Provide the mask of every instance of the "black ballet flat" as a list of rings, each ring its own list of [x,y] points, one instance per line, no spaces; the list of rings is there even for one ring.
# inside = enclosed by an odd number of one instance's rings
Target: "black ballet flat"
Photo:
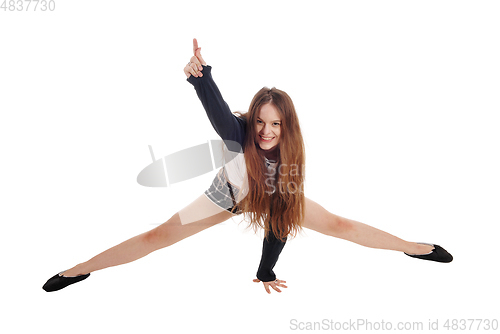
[[[423,243],[419,243],[421,244],[425,244],[433,246],[434,248],[430,253],[426,254],[420,254],[420,255],[404,253],[408,256],[420,259],[446,263],[452,262],[453,258],[453,256],[445,250],[445,249],[438,245]]]
[[[90,273],[84,275],[80,275],[72,277],[66,277],[61,275],[62,272],[57,274],[51,278],[44,284],[43,289],[48,292],[50,292],[57,291],[66,287],[70,285],[81,281],[85,279],[90,276]]]

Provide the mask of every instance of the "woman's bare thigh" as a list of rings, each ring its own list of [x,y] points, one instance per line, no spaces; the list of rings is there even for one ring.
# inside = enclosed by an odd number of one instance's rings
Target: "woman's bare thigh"
[[[306,197],[305,202],[305,217],[302,226],[316,231],[324,234],[337,237],[344,231],[350,227],[349,219],[336,215],[328,211],[321,206],[317,203]]]
[[[227,220],[235,215],[219,207],[212,202],[203,194],[194,201],[184,208],[172,216],[169,220],[152,230],[147,232],[146,239],[151,242],[158,243],[162,243],[161,247],[169,246],[181,240]]]

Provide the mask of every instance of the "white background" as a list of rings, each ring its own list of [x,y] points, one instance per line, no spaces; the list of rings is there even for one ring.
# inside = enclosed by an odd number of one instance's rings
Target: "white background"
[[[17,333],[60,331],[76,333],[283,333],[294,332],[290,322],[348,321],[422,322],[426,330],[430,319],[442,326],[447,319],[499,318],[498,251],[500,188],[499,172],[500,7],[497,1],[253,1],[243,4],[233,1],[56,1],[56,11],[0,11],[1,210],[2,298],[2,332]],[[51,294],[40,289],[48,278],[129,238],[161,224],[207,189],[215,172],[168,188],[145,188],[136,183],[137,174],[152,161],[147,145],[152,145],[156,158],[217,138],[194,91],[182,71],[191,56],[193,37],[197,38],[219,88],[233,111],[246,111],[254,94],[265,85],[285,90],[295,101],[307,148],[306,195],[331,212],[372,225],[410,241],[432,242],[443,246],[455,256],[451,264],[417,260],[398,252],[372,249],[310,231],[288,242],[275,269],[279,278],[287,280],[289,289],[268,295],[261,284],[252,283],[261,255],[261,236],[230,220],[133,263],[93,273],[86,281]]]

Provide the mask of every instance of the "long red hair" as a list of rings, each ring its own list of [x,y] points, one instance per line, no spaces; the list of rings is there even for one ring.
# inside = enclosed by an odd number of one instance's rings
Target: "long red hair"
[[[271,229],[277,237],[283,241],[289,236],[295,237],[301,226],[304,218],[305,206],[304,186],[305,176],[305,150],[299,122],[293,102],[287,93],[278,89],[263,87],[254,97],[247,113],[237,113],[242,118],[247,120],[246,136],[244,148],[244,154],[247,172],[248,192],[238,205],[243,211],[249,221],[249,226],[264,228],[266,238]],[[257,142],[257,117],[262,106],[270,102],[277,110],[281,119],[280,136],[277,151],[277,164],[274,184],[274,188],[270,188],[269,184],[266,180],[270,175],[264,163],[263,152]],[[274,189],[272,195],[270,189]]]

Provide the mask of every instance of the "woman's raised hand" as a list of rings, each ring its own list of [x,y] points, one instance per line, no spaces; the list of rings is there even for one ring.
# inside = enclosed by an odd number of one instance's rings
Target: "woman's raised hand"
[[[191,58],[189,63],[185,66],[184,71],[188,79],[191,75],[192,75],[196,77],[202,77],[203,75],[201,71],[203,70],[203,69],[202,65],[206,65],[206,63],[202,57],[201,54],[201,49],[198,45],[196,38],[194,39],[193,40],[193,52],[194,56],[192,57]]]
[[[275,291],[280,292],[282,291],[277,287],[281,287],[286,288],[288,287],[282,283],[286,283],[286,281],[277,279],[275,281],[263,282],[262,283],[264,284],[264,287],[268,294],[272,293],[271,292],[269,287],[272,287]],[[253,282],[257,282],[255,283],[261,282],[259,279],[254,279]]]

